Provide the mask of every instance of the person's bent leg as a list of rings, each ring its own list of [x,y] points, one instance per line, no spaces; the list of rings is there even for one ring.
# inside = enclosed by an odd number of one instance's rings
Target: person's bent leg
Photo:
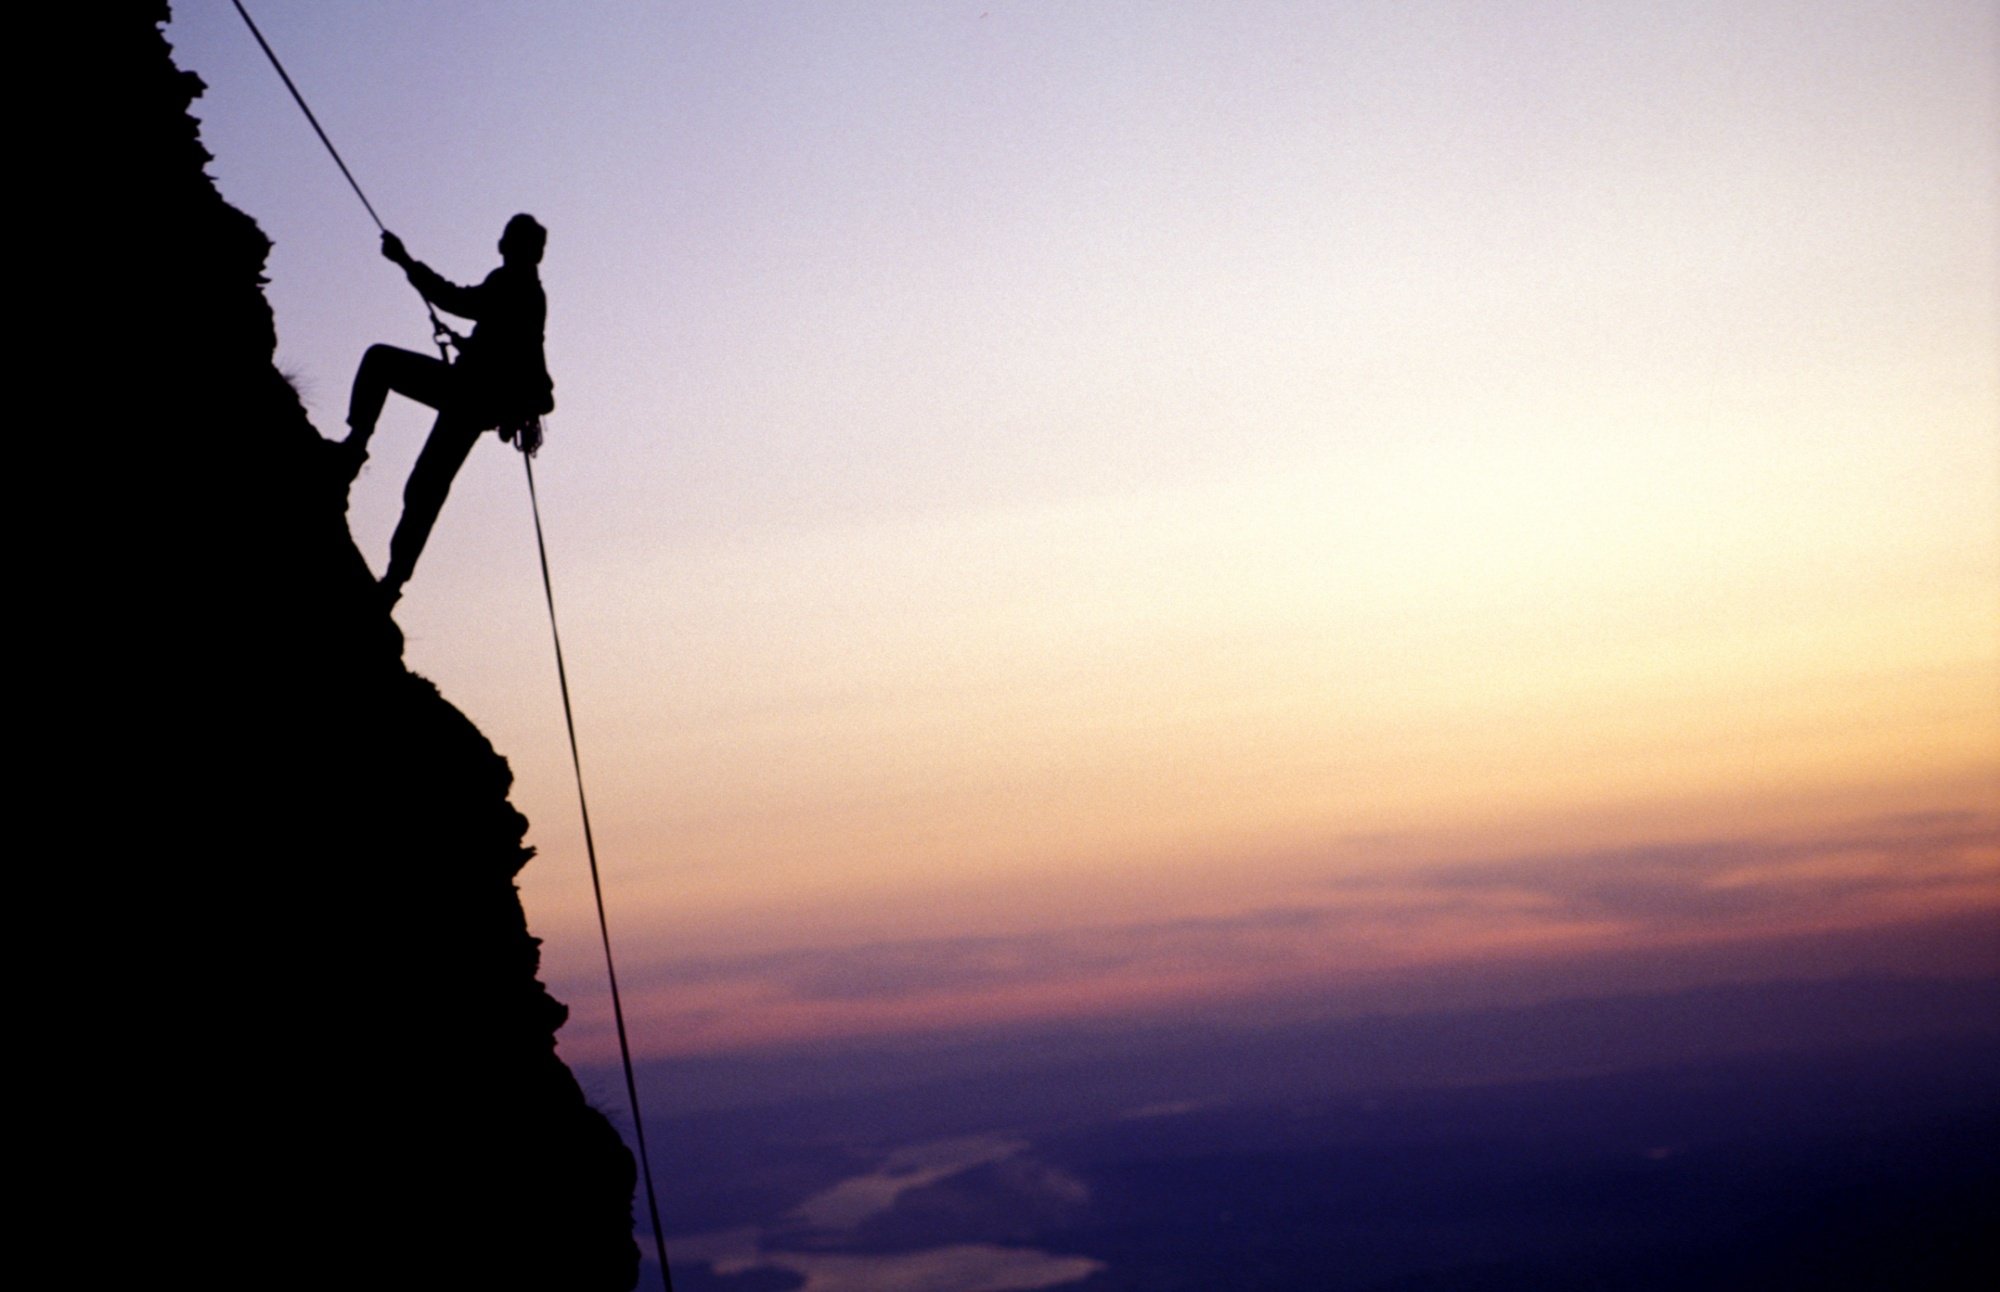
[[[404,510],[391,540],[389,565],[380,582],[387,599],[392,602],[401,594],[425,545],[456,474],[482,430],[458,421],[448,414],[439,416],[404,488]]]
[[[452,369],[442,359],[378,343],[366,351],[354,377],[347,420],[351,431],[346,442],[363,454],[391,390],[434,408],[442,408],[447,401]]]

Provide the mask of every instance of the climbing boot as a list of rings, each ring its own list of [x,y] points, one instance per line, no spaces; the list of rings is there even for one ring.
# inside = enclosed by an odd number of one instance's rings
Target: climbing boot
[[[351,437],[343,441],[322,440],[320,453],[328,471],[342,486],[351,483],[357,476],[367,457],[366,443]]]

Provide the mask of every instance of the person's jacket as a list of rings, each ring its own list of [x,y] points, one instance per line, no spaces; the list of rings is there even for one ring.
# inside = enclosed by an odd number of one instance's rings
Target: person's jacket
[[[503,264],[472,288],[453,284],[422,263],[412,261],[406,273],[424,298],[450,313],[476,322],[454,366],[464,410],[488,425],[512,426],[553,410],[553,387],[543,350],[546,309],[545,294],[534,266]]]

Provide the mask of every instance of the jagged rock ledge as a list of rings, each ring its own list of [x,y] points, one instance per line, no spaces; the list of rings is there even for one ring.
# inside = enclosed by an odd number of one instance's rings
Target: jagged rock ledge
[[[89,1063],[122,1116],[95,1165],[126,1186],[144,1178],[144,1204],[114,1226],[151,1272],[183,1272],[208,1287],[341,1286],[623,1289],[635,1282],[631,1156],[553,1051],[565,1010],[537,981],[538,952],[515,891],[526,821],[508,804],[509,768],[471,723],[403,664],[398,635],[346,530],[342,495],[296,395],[272,365],[276,336],[260,278],[269,241],[214,190],[189,105],[202,86],[171,63],[160,2],[117,5],[90,20],[90,69],[57,105],[93,122],[57,261],[75,270],[73,293],[115,311],[117,345],[85,391],[48,480],[51,516],[72,527],[42,571],[75,649],[55,661],[33,711],[50,737],[56,805],[86,820],[86,873],[114,946],[92,991],[102,1022]]]

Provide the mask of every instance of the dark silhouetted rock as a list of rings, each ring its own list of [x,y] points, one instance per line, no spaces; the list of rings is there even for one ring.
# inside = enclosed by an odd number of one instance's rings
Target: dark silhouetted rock
[[[30,686],[28,737],[41,742],[35,809],[63,829],[74,898],[62,918],[81,986],[61,1002],[88,1040],[76,1065],[102,1147],[84,1163],[111,1198],[73,1204],[103,1240],[67,1248],[60,1266],[98,1282],[163,1273],[205,1287],[298,1286],[625,1289],[636,1279],[630,1155],[553,1051],[565,1010],[537,982],[538,951],[514,891],[526,821],[508,804],[509,768],[473,725],[402,664],[400,639],[346,530],[342,483],[325,469],[323,443],[272,362],[275,332],[260,277],[269,242],[213,188],[189,106],[201,83],[172,65],[159,3],[92,10],[86,32],[87,74],[47,82],[75,150],[60,178],[61,205],[27,253],[31,270],[61,275],[68,309],[101,311],[97,335],[72,335],[77,373],[60,378],[73,407],[60,425],[34,428],[53,464],[38,472],[32,585],[47,664]]]

